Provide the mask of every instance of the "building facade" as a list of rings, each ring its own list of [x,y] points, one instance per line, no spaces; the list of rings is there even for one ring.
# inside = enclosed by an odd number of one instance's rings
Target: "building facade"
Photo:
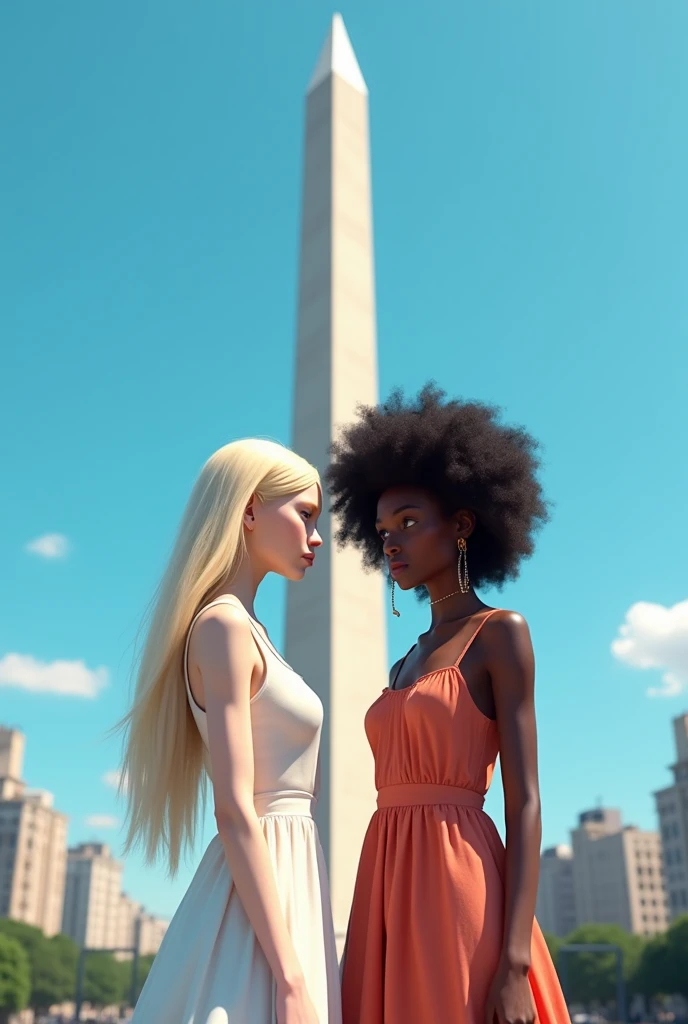
[[[580,814],[578,828],[572,831],[573,867],[576,919],[579,924],[594,923],[617,924],[630,933],[651,936],[665,931],[669,922],[668,905],[663,872],[661,842],[658,833],[622,825],[620,811],[598,808]]]
[[[536,910],[536,916],[539,924],[543,931],[561,937],[568,935],[576,927],[576,915],[573,868],[573,855],[569,846],[559,845],[542,851],[540,862],[540,872]]]
[[[157,954],[169,924],[167,920],[156,917],[142,909],[137,918],[136,925],[136,939],[139,955],[144,956]]]
[[[48,936],[58,933],[61,926],[65,886],[67,843],[67,817],[54,809],[52,795],[46,791],[28,789],[21,778],[23,765],[24,737],[20,732],[0,727],[0,917],[4,916],[38,927]]]
[[[670,917],[674,919],[688,913],[688,713],[674,719],[673,724],[676,761],[671,766],[673,785],[654,793],[661,838],[666,885],[669,902]]]
[[[125,893],[120,893],[117,918],[117,933],[115,947],[122,950],[135,948],[137,940],[137,922],[141,909],[141,905],[132,899]]]
[[[72,938],[79,946],[96,949],[112,949],[118,946],[120,933],[122,865],[112,857],[108,845],[96,843],[85,843],[69,849],[62,929],[63,933]]]

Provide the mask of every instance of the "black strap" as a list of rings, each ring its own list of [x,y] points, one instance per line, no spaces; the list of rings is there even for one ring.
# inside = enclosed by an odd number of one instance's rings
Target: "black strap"
[[[391,686],[390,689],[395,690],[396,688],[396,684],[399,675],[409,655],[415,648],[418,644],[414,644],[404,656],[401,660],[398,667]]]

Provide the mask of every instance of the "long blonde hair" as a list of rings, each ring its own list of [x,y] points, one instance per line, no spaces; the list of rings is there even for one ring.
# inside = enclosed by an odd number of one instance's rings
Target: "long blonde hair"
[[[242,517],[253,494],[263,502],[298,493],[319,482],[318,470],[288,448],[268,440],[246,439],[227,444],[214,453],[204,465],[189,498],[169,562],[151,605],[148,630],[139,663],[133,705],[119,726],[125,733],[121,788],[127,797],[127,833],[124,852],[141,845],[148,863],[154,861],[161,851],[166,853],[171,876],[176,873],[182,852],[194,843],[199,811],[206,799],[207,779],[204,767],[204,747],[187,700],[183,662],[186,636],[195,614],[222,581],[231,582],[246,554]]]

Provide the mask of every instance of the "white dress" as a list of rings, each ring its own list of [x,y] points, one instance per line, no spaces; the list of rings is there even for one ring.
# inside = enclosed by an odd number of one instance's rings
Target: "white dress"
[[[320,1024],[341,1024],[339,975],[326,869],[312,810],[315,803],[323,709],[320,699],[277,653],[257,623],[246,613],[265,666],[264,681],[250,703],[255,768],[254,799],[272,863],[282,907]],[[220,838],[216,835],[211,841],[191,883],[167,931],[140,996],[133,1017],[134,1024],[272,1024],[276,1020],[274,978],[233,883]],[[187,667],[188,635],[184,663],[188,701],[207,750],[208,736],[205,712],[195,703],[189,687]],[[244,609],[235,598],[223,596],[205,607],[225,602]]]

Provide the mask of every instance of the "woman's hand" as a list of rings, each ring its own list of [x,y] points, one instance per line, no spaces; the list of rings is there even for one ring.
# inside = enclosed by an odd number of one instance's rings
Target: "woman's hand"
[[[535,1020],[535,1012],[527,969],[505,966],[498,970],[489,993],[487,1004],[486,1024],[532,1024]]]
[[[276,1016],[277,1024],[320,1024],[318,1015],[306,989],[305,980],[289,986],[278,986],[276,996]]]

